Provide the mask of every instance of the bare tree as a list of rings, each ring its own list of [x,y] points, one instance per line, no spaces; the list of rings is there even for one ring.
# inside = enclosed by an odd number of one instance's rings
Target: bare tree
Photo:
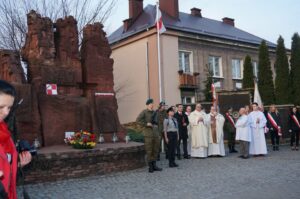
[[[20,50],[24,44],[26,36],[27,29],[26,14],[31,10],[35,10],[43,16],[49,17],[52,21],[56,21],[59,18],[63,18],[70,15],[74,16],[78,23],[79,39],[81,43],[82,38],[83,28],[86,24],[93,23],[97,21],[103,23],[106,21],[112,12],[118,0],[48,0],[0,0],[0,48],[10,49],[15,50]]]

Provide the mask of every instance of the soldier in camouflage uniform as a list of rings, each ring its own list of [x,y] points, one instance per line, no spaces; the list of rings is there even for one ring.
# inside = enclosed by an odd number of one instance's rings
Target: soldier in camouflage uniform
[[[141,125],[144,127],[143,130],[145,148],[147,156],[147,159],[149,167],[149,172],[152,173],[155,171],[161,171],[162,169],[158,167],[157,168],[156,161],[159,150],[160,144],[160,137],[158,129],[158,125],[154,120],[153,102],[153,99],[148,99],[146,102],[147,108],[140,113],[136,121]]]
[[[161,140],[160,138],[160,152],[161,150],[162,139],[163,141],[164,139],[164,132],[163,125],[164,119],[167,118],[167,113],[165,108],[166,106],[164,101],[160,102],[159,106],[156,112],[157,115],[158,129]],[[166,155],[166,159],[167,157],[167,145],[164,141],[164,147]],[[159,151],[157,160],[159,161],[160,159],[160,153]]]
[[[224,131],[227,132],[228,136],[228,143],[229,153],[236,153],[237,151],[235,149],[235,139],[236,133],[234,117],[233,118],[232,112],[233,110],[231,106],[229,109],[228,107],[226,114],[225,113],[225,118]]]

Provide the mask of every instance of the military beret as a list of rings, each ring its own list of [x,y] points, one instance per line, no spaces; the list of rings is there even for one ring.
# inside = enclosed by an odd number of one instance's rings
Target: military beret
[[[162,105],[166,105],[165,101],[161,101],[159,105],[162,106]]]
[[[146,101],[146,105],[152,104],[153,103],[153,99],[149,98],[151,99],[149,99]]]

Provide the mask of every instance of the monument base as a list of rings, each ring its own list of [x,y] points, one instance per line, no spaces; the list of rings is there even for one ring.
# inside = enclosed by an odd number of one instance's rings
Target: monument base
[[[25,180],[25,184],[37,183],[83,177],[97,175],[101,175],[140,168],[145,166],[145,155],[144,144],[133,142],[126,143],[116,143],[98,144],[94,149],[86,150],[73,149],[71,146],[64,145],[45,147],[39,150],[37,156],[33,158],[32,162],[24,168]]]

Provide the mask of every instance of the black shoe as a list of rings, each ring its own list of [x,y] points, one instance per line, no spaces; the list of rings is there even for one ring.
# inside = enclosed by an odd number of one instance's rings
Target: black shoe
[[[233,147],[232,149],[232,153],[237,153],[238,151],[234,149],[236,148]]]
[[[279,146],[276,146],[276,151],[279,151]]]
[[[181,160],[181,156],[179,154],[177,157],[178,160]]]
[[[162,168],[157,167],[155,160],[153,163],[152,161],[153,166],[153,170],[156,171],[162,171]]]
[[[246,156],[243,156],[240,158],[244,159],[248,159],[250,157]]]
[[[273,145],[273,151],[277,150],[276,149],[275,145],[274,147]]]
[[[153,163],[151,162],[148,163],[149,167],[149,173],[153,173],[154,172]]]
[[[190,156],[184,156],[184,159],[190,159]]]
[[[179,166],[175,163],[169,163],[169,167],[172,168],[177,167]]]

